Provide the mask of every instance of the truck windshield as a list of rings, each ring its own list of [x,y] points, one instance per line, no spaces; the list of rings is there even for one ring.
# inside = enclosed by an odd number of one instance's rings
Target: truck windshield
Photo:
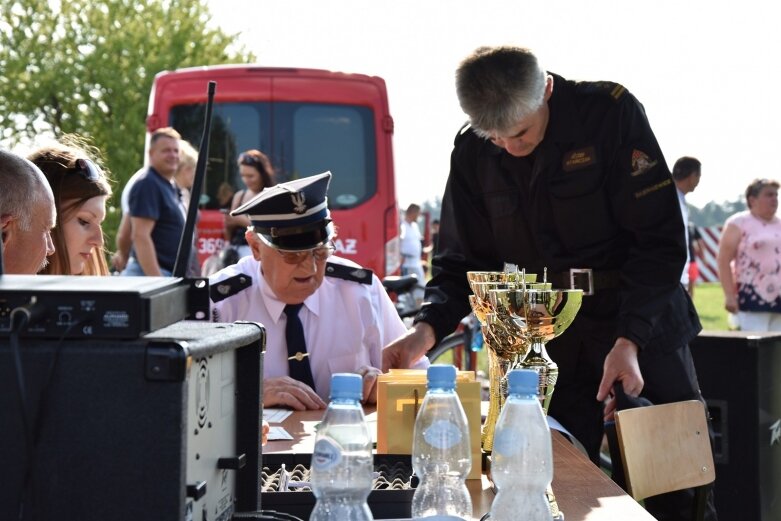
[[[333,209],[349,209],[359,205],[374,195],[377,190],[377,165],[373,113],[368,107],[344,105],[284,102],[238,102],[234,103],[215,103],[212,116],[212,125],[206,179],[200,207],[210,209],[230,207],[230,194],[244,187],[238,172],[237,158],[240,153],[250,149],[258,149],[268,155],[274,167],[277,183],[314,175],[330,169],[333,175],[329,191],[329,206]],[[177,105],[171,109],[169,124],[180,132],[183,138],[198,149],[203,128],[205,105],[201,104]]]

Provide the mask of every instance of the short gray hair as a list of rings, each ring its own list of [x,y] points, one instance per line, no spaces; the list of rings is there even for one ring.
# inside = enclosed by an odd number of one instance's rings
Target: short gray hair
[[[0,215],[10,215],[18,219],[19,227],[25,231],[30,231],[33,216],[31,210],[48,191],[45,178],[34,164],[23,158],[4,150],[0,150],[0,195]]]
[[[456,71],[456,91],[462,110],[469,116],[471,125],[477,134],[485,138],[489,138],[492,131],[504,132],[516,125],[521,120],[538,110],[544,102],[547,74],[540,65],[536,57],[529,49],[511,46],[500,46],[496,47],[480,47],[462,61]]]

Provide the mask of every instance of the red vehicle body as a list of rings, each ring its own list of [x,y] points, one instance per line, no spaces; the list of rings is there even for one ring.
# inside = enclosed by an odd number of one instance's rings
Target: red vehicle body
[[[208,81],[216,81],[216,86],[206,177],[200,204],[197,244],[197,253],[201,262],[224,247],[224,213],[230,204],[221,194],[245,188],[238,173],[237,156],[244,151],[257,148],[269,156],[275,170],[277,183],[314,175],[330,169],[333,176],[329,191],[329,205],[338,235],[334,242],[339,255],[351,259],[381,276],[398,273],[400,264],[399,231],[392,148],[393,121],[389,111],[385,81],[378,77],[310,69],[274,68],[240,65],[226,65],[193,68],[161,72],[156,76],[150,97],[147,121],[147,132],[170,125],[197,149],[202,136]]]

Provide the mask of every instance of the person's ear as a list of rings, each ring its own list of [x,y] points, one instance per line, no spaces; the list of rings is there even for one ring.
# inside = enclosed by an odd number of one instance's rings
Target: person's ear
[[[10,215],[6,214],[1,216],[0,217],[0,228],[2,231],[2,240],[3,246],[6,246],[10,240],[13,234],[15,228],[13,224],[14,218]]]
[[[547,102],[550,98],[552,94],[553,88],[554,79],[551,75],[547,75],[546,78],[546,83],[544,97],[544,101]]]
[[[255,232],[248,230],[245,233],[245,237],[252,252],[254,259],[260,261],[261,259],[261,254],[262,242]]]

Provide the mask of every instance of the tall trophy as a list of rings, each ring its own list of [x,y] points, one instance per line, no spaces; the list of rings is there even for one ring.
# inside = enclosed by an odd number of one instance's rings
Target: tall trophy
[[[481,445],[484,452],[488,453],[492,451],[495,428],[501,409],[507,394],[506,383],[506,374],[512,369],[517,367],[528,352],[529,344],[520,331],[507,322],[508,317],[497,317],[488,297],[491,290],[498,289],[507,289],[525,281],[536,281],[536,275],[517,272],[499,272],[471,271],[466,274],[473,294],[469,296],[470,305],[484,332],[484,343],[487,347],[489,366],[489,406],[482,432]]]

